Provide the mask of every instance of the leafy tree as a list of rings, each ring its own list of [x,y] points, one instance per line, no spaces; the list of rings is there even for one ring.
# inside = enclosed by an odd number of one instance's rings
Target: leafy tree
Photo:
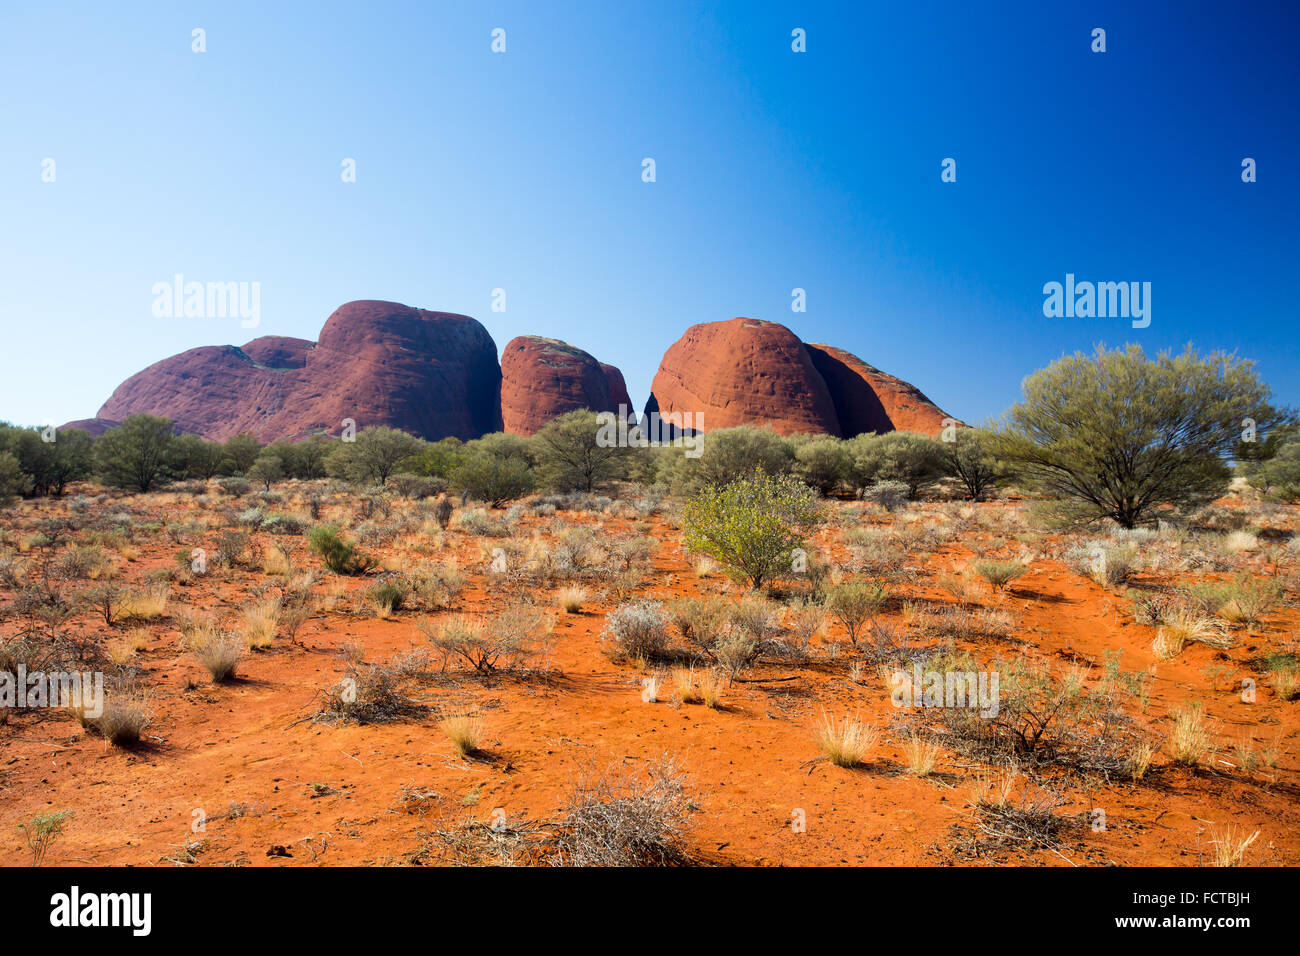
[[[424,444],[420,439],[399,430],[382,426],[372,426],[358,431],[353,442],[339,442],[326,459],[325,464],[329,474],[359,483],[374,483],[383,486],[401,463],[420,452]]]
[[[267,452],[259,456],[248,470],[246,476],[251,481],[260,483],[264,485],[265,490],[269,491],[274,482],[280,480],[284,477],[284,468],[281,458],[273,453]]]
[[[710,431],[695,439],[704,442],[697,457],[687,457],[683,449],[674,447],[662,463],[663,476],[675,492],[688,494],[708,485],[722,485],[750,475],[757,469],[768,475],[789,474],[794,468],[794,452],[791,442],[770,429],[751,426],[738,426]]]
[[[145,492],[171,479],[176,438],[171,420],[147,415],[132,415],[119,426],[108,430],[99,439],[95,446],[98,469],[106,482],[115,486]]]
[[[907,486],[909,498],[916,498],[920,492],[941,477],[939,443],[927,436],[912,432],[896,431],[883,434],[861,434],[846,443],[849,462],[845,471],[855,490],[859,491],[877,483],[900,482]]]
[[[508,433],[494,433],[465,444],[450,475],[452,486],[471,498],[488,502],[494,507],[532,491],[536,487],[535,466],[531,444],[527,439]]]
[[[206,441],[197,435],[187,433],[176,437],[173,456],[175,468],[178,474],[190,478],[196,478],[206,481],[221,473],[225,457],[225,449],[222,444]]]
[[[939,441],[939,468],[945,476],[957,479],[965,490],[968,498],[978,501],[983,499],[984,495],[1006,477],[1006,467],[995,454],[996,437],[981,429],[961,428],[955,430],[954,441]]]
[[[261,452],[261,445],[253,435],[246,433],[242,433],[227,440],[224,445],[225,460],[224,465],[230,474],[244,475],[248,470]]]
[[[457,464],[460,451],[464,444],[461,440],[453,436],[448,436],[439,441],[426,443],[419,453],[413,456],[404,464],[404,468],[414,474],[430,477],[447,478]]]
[[[9,451],[18,459],[21,469],[32,477],[31,493],[61,496],[68,482],[86,477],[91,473],[93,465],[93,440],[88,432],[78,429],[67,429],[53,433],[53,441],[45,441],[43,429],[9,429],[6,443]]]
[[[1273,456],[1261,462],[1254,468],[1251,478],[1253,484],[1265,492],[1286,501],[1300,501],[1300,441],[1293,441],[1279,446]]]
[[[848,471],[849,457],[845,443],[831,436],[817,436],[793,442],[795,467],[800,477],[823,496],[829,495],[840,483]]]
[[[30,493],[33,483],[32,476],[23,471],[16,456],[9,452],[0,452],[0,504],[6,503],[16,497]]]
[[[601,447],[597,440],[600,428],[597,413],[581,408],[551,420],[532,438],[539,467],[546,485],[558,491],[581,490],[591,492],[598,482],[620,477],[623,473],[624,449],[615,446]]]
[[[689,548],[712,557],[745,579],[756,589],[772,579],[790,573],[794,563],[794,550],[801,547],[823,518],[814,494],[806,484],[791,475],[769,476],[757,468],[751,476],[734,480],[724,486],[710,485],[688,501],[683,512],[686,542]]]
[[[335,440],[325,435],[314,435],[306,441],[286,446],[292,451],[282,457],[286,470],[298,478],[310,480],[322,477],[327,474],[327,460],[330,453],[335,449]]]
[[[1271,390],[1256,375],[1254,364],[1217,351],[1202,358],[1190,345],[1180,356],[1163,351],[1155,360],[1148,359],[1138,345],[1109,351],[1100,345],[1091,357],[1082,353],[1063,357],[1024,380],[1024,400],[1009,410],[1007,425],[999,438],[1000,451],[1048,493],[1075,503],[1084,519],[1111,518],[1127,529],[1149,519],[1160,505],[1190,508],[1207,503],[1227,491],[1230,474],[1225,461],[1232,454],[1245,418],[1253,420],[1262,434],[1291,418],[1270,405]]]

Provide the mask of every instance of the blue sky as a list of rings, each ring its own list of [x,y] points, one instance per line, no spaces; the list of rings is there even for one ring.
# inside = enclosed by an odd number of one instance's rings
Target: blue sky
[[[662,353],[690,324],[746,315],[785,323],[807,341],[829,342],[917,385],[946,410],[970,422],[1000,413],[1019,397],[1022,377],[1066,352],[1135,340],[1151,351],[1191,343],[1253,357],[1283,403],[1300,405],[1295,267],[1298,246],[1297,4],[1093,3],[547,3],[6,3],[0,11],[0,82],[7,94],[0,130],[0,316],[5,332],[0,418],[36,425],[89,416],[127,375],[182,349],[279,333],[314,339],[329,312],[348,299],[378,298],[478,317],[500,347],[523,332],[560,337],[623,369],[635,404],[643,404]],[[1138,331],[1122,318],[1044,318],[1042,286],[1070,272],[1082,280],[1152,282],[1152,325]],[[178,272],[192,280],[261,282],[261,326],[247,331],[234,319],[155,318],[151,288]],[[1241,182],[1242,158],[1257,160],[1258,182]],[[957,182],[940,182],[943,158],[957,159]],[[1093,28],[1107,30],[1107,52],[1090,52]],[[792,288],[806,289],[807,312],[790,311]],[[190,52],[193,28],[206,30],[207,53]],[[641,182],[642,158],[656,159],[657,182]],[[506,29],[506,53],[491,52],[491,30]],[[791,52],[792,29],[806,30],[807,53]],[[357,160],[357,182],[340,181],[343,159]],[[507,311],[491,312],[492,289],[506,289]],[[41,182],[42,159],[55,159],[56,181]]]

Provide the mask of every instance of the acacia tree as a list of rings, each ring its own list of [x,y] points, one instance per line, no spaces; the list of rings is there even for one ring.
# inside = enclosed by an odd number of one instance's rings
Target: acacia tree
[[[590,492],[599,482],[620,476],[623,472],[624,449],[612,445],[602,446],[599,440],[600,422],[597,413],[579,408],[549,421],[533,438],[538,460],[548,486],[558,491],[580,490]]]
[[[914,499],[941,475],[939,442],[929,436],[905,431],[896,431],[883,434],[864,434],[856,436],[848,444],[849,461],[846,470],[856,491],[878,482],[900,482],[906,485],[909,499]]]
[[[973,428],[957,428],[951,441],[944,440],[939,443],[939,467],[946,476],[957,479],[970,499],[980,501],[988,491],[1005,478],[1006,468],[994,452],[995,441],[986,430]]]
[[[132,415],[119,426],[108,430],[96,442],[95,451],[100,471],[107,482],[116,486],[146,492],[171,477],[176,438],[171,420],[147,415]]]
[[[85,478],[90,474],[93,464],[93,442],[89,433],[79,429],[62,429],[49,436],[41,428],[11,430],[8,436],[8,450],[18,458],[22,470],[32,476],[32,490],[35,494],[62,495],[68,482]]]
[[[1127,529],[1150,519],[1155,508],[1166,504],[1185,509],[1206,503],[1226,492],[1231,474],[1227,464],[1247,419],[1262,433],[1291,418],[1270,405],[1271,391],[1257,376],[1252,363],[1218,351],[1202,358],[1190,345],[1180,356],[1165,352],[1150,361],[1138,345],[1108,351],[1100,345],[1092,356],[1079,353],[1059,359],[1024,380],[1024,400],[1009,410],[1006,427],[999,435],[998,450],[1047,492],[1078,504],[1081,518],[1092,520],[1108,517]]]
[[[419,438],[389,427],[373,426],[358,431],[353,442],[342,442],[328,455],[325,464],[329,474],[356,482],[373,482],[383,487],[402,461],[420,452],[424,444]]]
[[[282,479],[285,471],[281,458],[271,452],[263,452],[253,463],[247,471],[246,476],[248,480],[263,484],[266,491],[270,491],[273,483]]]

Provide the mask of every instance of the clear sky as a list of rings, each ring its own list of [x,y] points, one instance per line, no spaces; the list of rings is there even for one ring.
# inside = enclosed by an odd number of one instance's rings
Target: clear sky
[[[478,317],[501,348],[518,333],[560,337],[623,369],[635,404],[643,405],[661,355],[688,325],[743,315],[786,323],[805,341],[829,342],[917,385],[946,410],[970,422],[1000,413],[1019,397],[1022,377],[1066,352],[1136,340],[1151,352],[1189,342],[1253,357],[1283,403],[1300,405],[1297,296],[1300,4],[1290,3],[678,2],[496,3],[4,2],[0,7],[0,322],[0,419],[39,425],[92,415],[121,379],[182,349],[279,333],[314,339],[329,312],[348,299],[377,298]],[[261,326],[249,331],[235,319],[155,318],[151,288],[179,272],[189,280],[260,282]],[[1113,318],[1045,318],[1042,287],[1069,274],[1089,280],[1151,282],[1151,327]],[[1256,159],[1258,182],[1241,182],[1242,158]],[[957,182],[941,183],[941,160],[956,159]],[[806,289],[807,312],[791,312],[793,288]],[[492,289],[506,289],[506,312],[491,312]],[[206,30],[206,53],[191,52],[193,28]],[[492,53],[492,29],[506,30],[506,53]],[[1106,53],[1090,51],[1095,27],[1106,29]],[[341,181],[343,159],[356,159],[357,182]],[[642,182],[643,158],[655,159],[657,182]],[[791,51],[793,29],[806,30],[806,53]],[[55,182],[42,182],[44,159],[55,159]]]

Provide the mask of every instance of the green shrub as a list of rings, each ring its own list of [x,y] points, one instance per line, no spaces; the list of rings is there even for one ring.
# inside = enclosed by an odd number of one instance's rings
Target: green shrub
[[[1093,520],[1109,517],[1126,529],[1151,519],[1157,507],[1168,504],[1187,511],[1213,500],[1227,491],[1230,474],[1225,461],[1232,455],[1245,418],[1253,420],[1262,433],[1289,419],[1270,405],[1271,390],[1257,377],[1253,364],[1219,352],[1202,358],[1190,347],[1178,357],[1165,352],[1149,361],[1138,345],[1110,351],[1101,347],[1091,356],[1080,353],[1062,358],[1024,380],[1024,400],[1008,412],[1008,427],[999,437],[997,449],[1048,495],[1076,502]]]
[[[72,811],[56,811],[39,814],[25,823],[18,824],[18,829],[22,831],[32,857],[32,865],[36,867],[40,866],[50,847],[63,833],[65,823]]]
[[[883,608],[888,598],[888,591],[877,582],[865,581],[850,581],[828,589],[826,601],[827,610],[845,626],[852,645],[856,647],[862,626],[869,619],[873,619]]]
[[[175,437],[172,420],[144,415],[129,416],[119,427],[108,429],[94,446],[99,470],[106,482],[114,486],[146,492],[171,479],[173,473]]]
[[[309,543],[311,550],[320,556],[327,569],[335,573],[348,575],[361,574],[373,569],[376,565],[372,559],[359,553],[355,545],[342,538],[337,525],[324,525],[313,528],[309,534]]]
[[[16,497],[29,493],[33,486],[33,479],[31,475],[22,471],[18,459],[13,455],[7,452],[0,452],[0,504],[5,503]]]
[[[831,494],[845,477],[849,466],[849,457],[845,443],[838,439],[826,435],[794,441],[795,471],[809,486],[815,488],[823,497]]]
[[[687,457],[684,450],[678,447],[666,449],[660,463],[662,478],[676,494],[690,495],[707,486],[721,486],[748,477],[758,471],[770,476],[792,473],[795,465],[793,447],[790,440],[770,429],[751,426],[739,426],[711,431],[695,439],[703,442],[701,453],[696,458]]]
[[[927,436],[911,432],[896,431],[881,435],[867,434],[859,435],[847,442],[848,463],[846,473],[854,488],[860,490],[881,482],[900,482],[907,487],[907,498],[914,499],[941,476],[940,461],[941,454],[940,443]]]
[[[1280,601],[1284,593],[1281,583],[1275,579],[1254,577],[1241,572],[1228,581],[1220,582],[1200,582],[1187,587],[1184,591],[1195,607],[1206,613],[1219,616],[1233,623],[1255,624]]]
[[[1300,502],[1300,442],[1292,441],[1281,446],[1273,457],[1260,463],[1251,476],[1252,483],[1267,494],[1288,502]]]
[[[468,443],[460,450],[450,476],[451,485],[471,499],[486,502],[496,507],[527,494],[536,487],[535,462],[529,440],[507,433],[496,433]]]
[[[997,589],[1001,590],[1006,588],[1009,583],[1023,575],[1028,571],[1028,566],[1019,560],[1000,561],[996,560],[981,560],[974,563],[973,570]]]
[[[805,484],[790,475],[770,476],[756,470],[750,477],[735,480],[722,487],[710,486],[688,501],[683,510],[686,543],[689,548],[707,555],[746,579],[755,590],[770,580],[791,574],[795,549],[801,548],[823,518],[813,493]]]
[[[425,443],[418,438],[396,429],[379,426],[362,428],[352,441],[341,441],[329,452],[324,463],[328,474],[360,484],[367,483],[384,486],[406,461],[421,452]]]
[[[217,483],[220,490],[223,494],[233,497],[239,497],[248,493],[252,489],[249,481],[242,477],[232,477],[220,478]]]
[[[381,615],[385,616],[401,609],[409,593],[409,587],[403,582],[399,580],[389,580],[378,583],[370,589],[368,596],[370,602]]]

